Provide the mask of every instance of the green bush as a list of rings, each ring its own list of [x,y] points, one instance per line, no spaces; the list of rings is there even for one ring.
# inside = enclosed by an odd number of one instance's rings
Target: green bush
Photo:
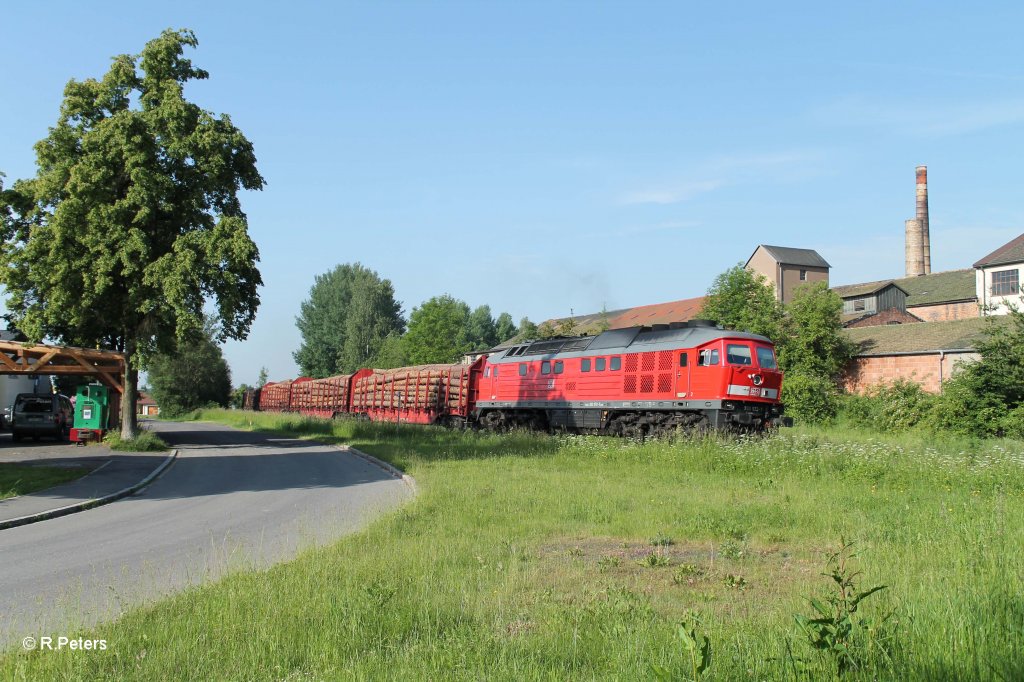
[[[987,390],[977,374],[968,370],[960,373],[944,384],[942,394],[936,398],[925,422],[933,429],[949,431],[963,435],[983,437],[1001,435],[1009,415],[1018,413],[1020,408],[1011,411],[1000,396]]]
[[[871,388],[866,394],[843,396],[840,402],[840,413],[845,420],[855,425],[888,431],[909,429],[924,423],[932,410],[936,397],[924,391],[917,383],[904,379],[900,379],[890,383],[880,384]]]
[[[831,421],[836,416],[839,396],[835,383],[829,379],[817,376],[805,375],[790,372],[785,375],[783,385],[783,400],[787,414],[799,423],[819,423]]]

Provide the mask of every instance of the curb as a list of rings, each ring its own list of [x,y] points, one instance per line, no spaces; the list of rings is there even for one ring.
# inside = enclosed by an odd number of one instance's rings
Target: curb
[[[116,501],[140,491],[158,478],[170,465],[177,458],[178,450],[174,449],[157,468],[136,484],[102,497],[35,514],[0,522],[0,530],[11,528],[60,517],[98,507]]]
[[[342,446],[338,449],[349,452],[382,469],[394,477],[401,480],[405,485],[409,487],[414,494],[418,493],[417,485],[414,478],[392,465],[373,456],[356,449],[350,446]]]

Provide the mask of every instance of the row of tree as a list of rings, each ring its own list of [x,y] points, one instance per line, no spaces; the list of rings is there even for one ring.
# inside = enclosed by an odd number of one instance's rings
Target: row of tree
[[[403,315],[401,303],[396,300],[393,284],[374,271],[358,263],[338,265],[330,271],[316,277],[308,299],[302,303],[296,321],[302,340],[299,348],[293,355],[303,375],[317,378],[353,372],[362,367],[387,368],[408,365],[457,362],[466,352],[485,350],[521,334],[537,336],[537,327],[525,317],[517,328],[508,312],[494,317],[489,306],[483,305],[473,309],[466,303],[447,294],[433,297],[413,309],[407,321]]]

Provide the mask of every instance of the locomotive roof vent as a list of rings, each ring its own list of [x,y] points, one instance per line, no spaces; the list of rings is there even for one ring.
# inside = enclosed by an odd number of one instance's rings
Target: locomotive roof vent
[[[689,325],[693,327],[709,327],[713,328],[718,327],[718,322],[714,320],[700,319],[694,319],[689,321]]]

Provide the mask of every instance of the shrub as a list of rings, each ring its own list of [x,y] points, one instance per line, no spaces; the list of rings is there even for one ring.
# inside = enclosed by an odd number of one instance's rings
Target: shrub
[[[981,437],[999,435],[1010,415],[1017,413],[1017,410],[1010,411],[1001,397],[986,390],[984,384],[977,375],[969,371],[963,371],[944,384],[943,393],[936,398],[926,420],[929,426],[937,430],[947,430],[958,434]]]
[[[836,416],[838,404],[838,393],[835,383],[829,379],[817,376],[788,373],[784,376],[783,391],[783,401],[786,407],[786,414],[794,418],[796,422],[811,423],[818,423],[830,421]]]
[[[112,431],[107,434],[104,439],[104,444],[114,451],[139,452],[157,452],[169,450],[169,446],[158,436],[152,432],[143,430],[138,432],[136,438],[129,440],[122,440],[119,431]]]
[[[893,382],[880,384],[871,388],[866,394],[843,396],[840,402],[840,412],[845,419],[857,426],[863,426],[888,431],[909,429],[925,422],[936,401],[936,397],[926,392],[916,383],[906,379],[899,379]]]

